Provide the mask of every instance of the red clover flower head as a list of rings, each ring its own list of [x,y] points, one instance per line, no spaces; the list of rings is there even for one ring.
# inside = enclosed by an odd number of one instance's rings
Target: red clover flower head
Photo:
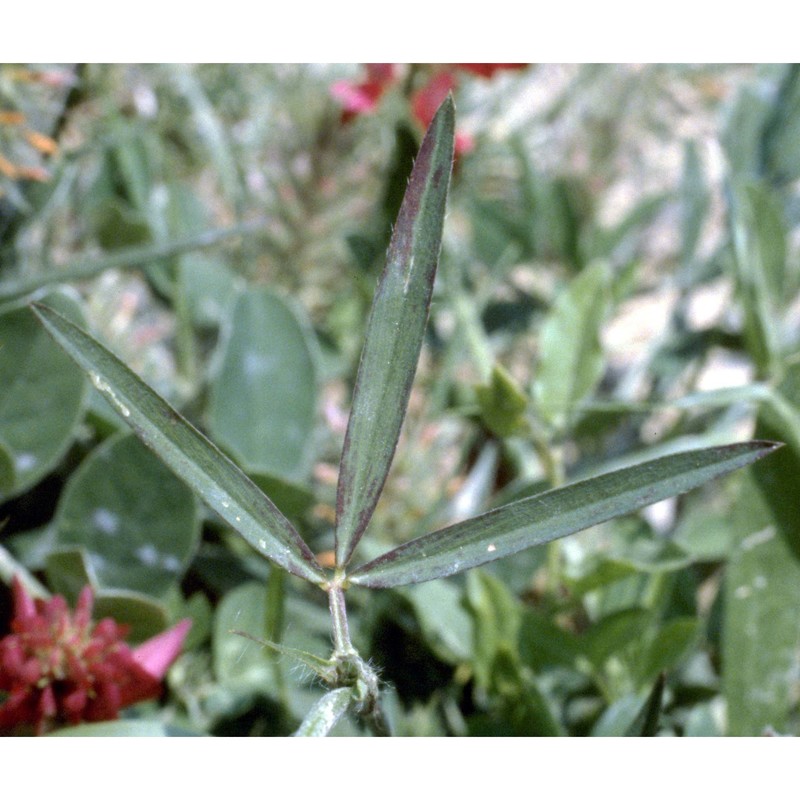
[[[124,640],[129,628],[105,617],[94,625],[91,617],[94,600],[92,588],[87,585],[80,593],[75,610],[72,614],[64,598],[57,595],[46,601],[32,599],[16,576],[12,585],[14,609],[10,633],[0,640],[0,735],[31,732],[41,735],[59,726],[116,719],[120,709],[146,699],[158,698],[165,672],[178,656],[191,624],[188,618],[133,649]]]

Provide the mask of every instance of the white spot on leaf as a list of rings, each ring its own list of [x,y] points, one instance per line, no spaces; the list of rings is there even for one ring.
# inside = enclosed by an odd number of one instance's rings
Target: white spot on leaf
[[[775,536],[775,529],[773,526],[769,526],[759,531],[755,532],[744,538],[741,542],[741,548],[744,550],[750,550],[759,545],[769,541]]]
[[[118,515],[106,508],[97,508],[92,515],[92,523],[99,531],[107,535],[112,536],[118,532],[120,521]]]
[[[153,545],[148,544],[140,547],[135,551],[137,558],[144,564],[148,566],[154,566],[159,562],[158,552]]]
[[[172,555],[166,555],[162,560],[162,567],[169,572],[176,573],[180,572],[181,566],[180,560],[176,556]]]
[[[38,462],[38,458],[32,453],[24,452],[17,455],[14,460],[16,470],[20,472],[24,472],[33,468]]]

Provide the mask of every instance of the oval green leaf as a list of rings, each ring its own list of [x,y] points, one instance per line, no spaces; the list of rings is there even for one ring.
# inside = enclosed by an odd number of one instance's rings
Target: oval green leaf
[[[82,330],[48,307],[35,304],[34,309],[48,331],[90,377],[95,386],[140,439],[158,455],[170,468],[255,549],[290,572],[308,581],[320,584],[327,580],[324,572],[305,543],[291,524],[241,470],[214,445],[107,349]]]
[[[0,481],[0,501],[19,494],[38,482],[56,466],[72,440],[74,432],[82,416],[87,388],[85,378],[66,355],[47,335],[28,308],[15,308],[0,314],[0,440],[4,453],[11,457],[13,470],[2,469],[3,475]],[[65,295],[52,295],[49,299],[70,317],[81,319],[79,306]],[[7,486],[13,478],[13,486]]]
[[[353,397],[352,407],[341,459],[337,497],[336,549],[337,564],[343,565],[348,562],[371,517],[385,482],[395,450],[403,420],[425,330],[441,243],[446,198],[453,158],[454,138],[454,110],[452,99],[448,97],[439,108],[423,141],[412,171],[390,244],[386,264],[374,298]]]
[[[562,537],[697,487],[710,480],[747,465],[772,452],[781,445],[772,442],[753,441],[726,446],[702,449],[667,456],[556,489],[510,504],[413,540],[360,567],[348,577],[353,584],[375,588],[411,584],[448,576]]]
[[[56,540],[59,547],[81,547],[85,552],[89,568],[101,587],[132,590],[158,596],[181,578],[199,542],[200,528],[198,508],[193,494],[165,465],[131,433],[108,440],[90,454],[71,477],[60,499],[56,517]]]
[[[209,429],[215,440],[235,455],[248,471],[268,473],[287,479],[302,477],[308,465],[308,450],[314,426],[317,400],[317,386],[315,366],[309,339],[309,327],[284,300],[266,288],[257,287],[242,292],[235,303],[231,325],[224,345],[221,366],[210,390]]]

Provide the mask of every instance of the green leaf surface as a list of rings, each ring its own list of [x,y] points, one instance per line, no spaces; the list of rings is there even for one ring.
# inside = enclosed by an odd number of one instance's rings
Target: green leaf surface
[[[488,688],[495,675],[496,660],[501,651],[507,652],[512,660],[518,660],[518,643],[521,620],[521,606],[518,600],[512,595],[501,581],[485,572],[478,570],[467,575],[466,605],[473,618],[473,665],[476,683],[483,688]]]
[[[746,218],[750,225],[755,238],[754,244],[757,249],[760,267],[763,271],[765,289],[773,306],[779,308],[783,307],[792,297],[791,290],[787,285],[786,252],[786,231],[780,197],[761,183],[745,184],[743,190],[748,213]]]
[[[725,560],[734,545],[730,517],[725,511],[711,507],[706,502],[695,502],[684,507],[671,540],[695,561],[715,562]],[[778,458],[779,452],[773,457]]]
[[[591,627],[589,631],[580,639],[584,654],[599,671],[610,657],[638,640],[642,635],[652,620],[652,615],[648,610],[640,608],[628,608],[610,614],[604,617]]]
[[[237,294],[237,286],[244,281],[228,267],[223,259],[201,253],[187,253],[180,257],[179,264],[181,289],[192,323],[202,329],[218,327],[229,315],[231,306]]]
[[[438,657],[447,663],[456,664],[468,661],[472,653],[472,642],[473,638],[472,621],[468,612],[463,606],[463,591],[452,583],[441,581],[411,586],[401,591],[414,610],[425,640]]]
[[[10,586],[14,576],[18,578],[30,596],[37,599],[47,599],[51,596],[48,591],[34,576],[29,569],[18,560],[0,543],[0,581]],[[0,523],[0,531],[4,525]]]
[[[47,335],[28,308],[13,308],[0,315],[0,449],[2,453],[0,467],[0,501],[19,494],[38,482],[55,467],[68,447],[83,413],[87,387],[85,378],[65,354]],[[49,300],[72,319],[81,319],[80,308],[74,300],[63,295],[50,295]],[[7,486],[13,478],[13,486]]]
[[[611,525],[610,536],[612,540],[608,559],[636,571],[658,573],[678,570],[692,562],[691,556],[673,541],[653,534],[651,530],[643,525],[626,525],[624,521]]]
[[[798,477],[800,473],[800,363],[793,363],[785,368],[783,380],[770,394],[766,402],[761,405],[757,419],[755,433],[758,437],[773,438],[785,442],[787,446],[766,462],[754,465],[752,473],[770,509],[779,533],[788,545],[796,559],[800,560],[800,493],[798,489]]]
[[[679,189],[680,199],[681,260],[685,271],[690,272],[692,263],[696,255],[697,248],[710,200],[710,196],[706,184],[701,161],[695,141],[685,142],[683,172]]]
[[[46,554],[45,567],[48,584],[54,593],[64,596],[70,603],[74,605],[82,588],[87,585],[96,585],[96,581],[91,574],[85,551],[80,547],[71,547],[61,548],[55,547]],[[51,547],[55,545],[54,540]]]
[[[169,615],[172,620],[187,618],[191,619],[191,627],[184,643],[183,650],[188,653],[203,645],[210,637],[213,614],[212,604],[207,594],[198,590],[185,599],[179,587],[166,596]]]
[[[686,657],[697,639],[700,628],[700,620],[693,618],[679,618],[667,622],[658,632],[650,643],[646,646],[637,662],[637,670],[640,683],[648,684],[657,679],[658,675],[674,668]]]
[[[284,646],[272,641],[258,639],[243,631],[230,631],[235,634],[251,640],[276,654],[284,656],[304,666],[319,678],[328,683],[334,682],[336,675],[336,667],[333,659],[325,659],[314,654],[294,648]]]
[[[267,583],[248,581],[225,593],[216,608],[212,633],[212,664],[216,688],[209,702],[215,715],[239,713],[257,697],[265,697],[281,704],[292,719],[284,733],[291,733],[318,699],[320,694],[315,675],[326,666],[326,658],[313,656],[317,653],[330,653],[330,617],[327,607],[297,596],[295,592],[287,592],[284,614],[283,634],[279,652],[264,641],[269,634],[268,605],[269,583],[275,576],[271,573]],[[298,664],[298,651],[305,654]]]
[[[663,671],[657,678],[649,695],[635,719],[626,732],[625,736],[645,737],[656,736],[663,698],[666,679]]]
[[[248,470],[269,473],[288,479],[301,477],[308,464],[309,446],[314,427],[317,401],[316,371],[309,338],[310,328],[282,298],[266,288],[256,287],[240,293],[233,309],[231,326],[222,350],[221,366],[211,386],[208,421],[210,433],[220,444],[233,453]]]
[[[740,89],[734,102],[727,112],[724,128],[721,133],[720,142],[725,150],[726,160],[733,175],[750,178],[760,177],[763,167],[763,147],[762,142],[763,132],[771,112],[772,91],[769,85],[770,81],[763,80],[746,84]]]
[[[555,666],[572,667],[581,651],[581,641],[575,634],[560,627],[545,612],[523,605],[519,641],[521,660],[538,672],[545,668]]]
[[[776,300],[771,285],[778,279],[769,273],[776,269],[779,258],[772,238],[774,225],[772,219],[773,213],[763,208],[764,196],[748,185],[738,185],[730,194],[730,223],[733,252],[731,263],[739,297],[744,313],[744,334],[748,349],[761,376],[775,375],[778,370],[780,341]]]
[[[589,568],[574,577],[568,574],[564,576],[564,585],[568,588],[571,595],[577,599],[587,594],[615,583],[636,574],[636,569],[631,564],[618,561],[601,558],[596,561],[589,561]]]
[[[539,360],[537,374],[533,384],[533,397],[542,416],[557,428],[563,428],[579,403],[592,391],[602,375],[604,360],[599,335],[601,326],[608,308],[610,279],[608,269],[602,264],[595,264],[582,272],[557,299],[541,330],[539,345]]]
[[[258,687],[269,695],[277,696],[278,686],[272,661],[262,644],[266,628],[266,587],[253,582],[248,582],[226,593],[218,603],[214,621],[213,643],[213,667],[216,680],[224,684],[232,683]],[[247,637],[253,637],[254,641],[248,641]]]
[[[647,703],[646,699],[634,694],[627,694],[614,702],[606,708],[591,730],[591,737],[620,737],[628,735],[628,731],[634,727]]]
[[[439,109],[420,148],[393,233],[385,267],[374,298],[353,397],[351,412],[342,453],[337,494],[336,554],[339,566],[348,562],[371,517],[387,476],[397,443],[424,335],[440,248],[447,191],[453,158],[454,136],[454,110],[452,99],[448,98]]]
[[[374,587],[395,586],[429,580],[454,574],[553,540],[697,487],[712,479],[749,464],[780,446],[771,442],[753,441],[670,455],[553,490],[510,504],[413,540],[358,568],[349,577],[353,584]]]
[[[107,440],[90,454],[72,475],[59,501],[56,518],[56,545],[62,547],[82,547],[91,570],[101,587],[133,590],[158,596],[181,578],[198,545],[200,534],[199,512],[194,495],[163,463],[134,436],[130,433]]]
[[[725,574],[722,664],[723,690],[727,704],[728,734],[735,736],[759,736],[768,725],[781,732],[788,721],[791,710],[796,707],[800,668],[800,565],[778,532],[773,511],[749,475],[742,481],[732,514],[738,545],[731,557]]]
[[[683,732],[683,737],[718,737],[724,735],[724,728],[725,706],[723,697],[719,696],[708,702],[696,704],[687,717]]]
[[[764,129],[762,144],[759,154],[766,172],[773,183],[780,185],[788,184],[800,177],[800,65],[793,63],[782,67],[785,71],[780,80],[777,91],[774,96],[772,113]]]
[[[10,452],[0,442],[0,498],[5,498],[11,495],[16,480],[15,476],[14,463]]]
[[[552,708],[547,695],[542,690],[536,677],[522,666],[516,653],[504,646],[500,646],[491,666],[491,695],[497,699],[500,713],[487,730],[474,732],[487,735],[542,736],[555,736],[564,735],[564,731]]]
[[[248,475],[253,481],[271,500],[284,515],[291,520],[301,519],[311,508],[315,499],[314,493],[305,486],[272,474],[252,472]]]
[[[611,704],[604,712],[591,731],[592,737],[633,737],[657,735],[660,710],[663,699],[664,681],[660,678],[645,698],[634,694],[628,694]]]
[[[113,197],[95,209],[92,215],[92,223],[97,233],[98,242],[104,250],[112,251],[124,248],[133,248],[151,243],[152,233],[145,217],[141,211],[133,208],[126,202],[118,198]]]
[[[300,737],[308,737],[327,736],[345,713],[354,700],[354,690],[349,687],[342,687],[326,693],[311,709],[294,735]]]
[[[483,423],[497,437],[506,437],[525,432],[528,426],[524,414],[528,404],[528,398],[517,385],[511,375],[500,364],[494,364],[489,384],[476,387],[476,394]]]
[[[89,376],[114,409],[144,442],[186,483],[200,495],[202,499],[264,556],[271,559],[288,571],[314,583],[325,582],[325,574],[296,530],[274,505],[236,465],[117,358],[90,336],[50,308],[38,305],[34,309],[49,332]]]
[[[241,687],[279,697],[280,683],[274,668],[274,655],[263,643],[267,627],[267,588],[261,583],[247,582],[226,593],[218,605],[214,622],[213,643],[213,666],[217,680],[223,683]],[[289,594],[286,601],[283,647],[311,654],[330,652],[330,618],[327,608]],[[284,673],[288,682],[293,685],[301,684],[303,677],[292,662]]]
[[[165,606],[146,595],[129,591],[101,591],[96,594],[93,615],[94,619],[98,620],[109,617],[130,628],[126,640],[134,644],[142,642],[162,632],[168,627],[169,619]]]

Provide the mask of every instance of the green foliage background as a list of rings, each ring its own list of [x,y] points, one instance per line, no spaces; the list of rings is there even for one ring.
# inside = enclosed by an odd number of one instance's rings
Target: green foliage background
[[[392,472],[360,552],[364,557],[515,498],[662,454],[758,436],[788,443],[776,457],[678,499],[455,578],[382,592],[350,591],[354,640],[382,671],[392,725],[402,735],[750,735],[800,732],[800,508],[799,240],[800,68],[785,66],[534,66],[484,79],[463,75],[456,92],[458,126],[476,141],[457,161],[426,343]],[[98,592],[98,611],[128,621],[139,640],[188,615],[195,625],[162,702],[136,707],[116,730],[256,735],[290,734],[324,691],[292,663],[230,630],[327,656],[331,637],[324,595],[267,565],[127,435],[103,400],[34,321],[26,303],[41,298],[93,332],[236,460],[297,526],[315,554],[331,552],[335,477],[369,305],[420,130],[409,113],[408,95],[440,66],[415,65],[386,93],[375,113],[344,122],[329,89],[337,79],[360,77],[358,65],[89,65],[48,67],[71,79],[55,85],[20,79],[18,67],[0,66],[0,109],[23,112],[28,125],[59,143],[53,156],[31,148],[18,125],[0,124],[0,147],[5,158],[48,169],[46,182],[0,177],[0,521],[0,576],[22,570],[73,599],[88,579]],[[360,735],[357,724],[344,719],[334,732]]]

